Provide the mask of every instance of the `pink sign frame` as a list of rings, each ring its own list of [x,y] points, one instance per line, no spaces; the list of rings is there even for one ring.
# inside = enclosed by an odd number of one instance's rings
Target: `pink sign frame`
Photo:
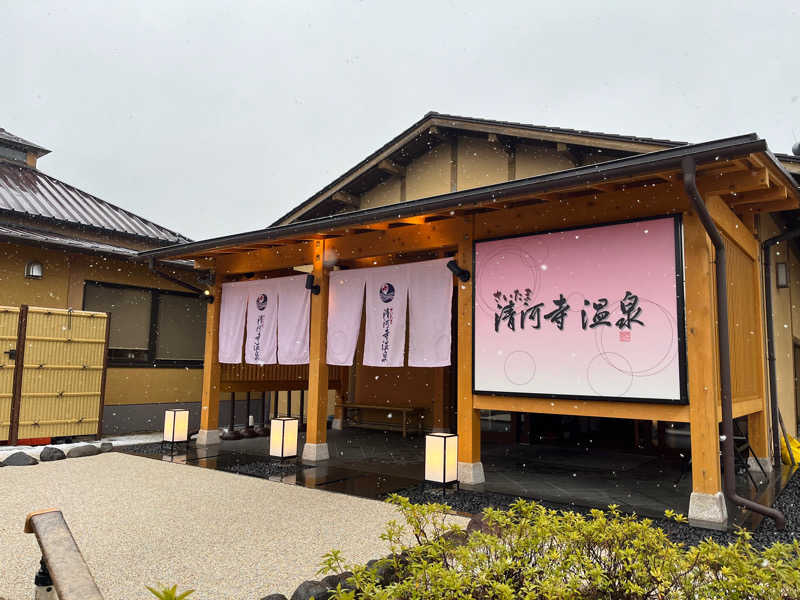
[[[473,309],[473,392],[477,394],[679,404],[688,404],[686,365],[682,232],[680,216],[667,216],[479,241],[474,248]]]

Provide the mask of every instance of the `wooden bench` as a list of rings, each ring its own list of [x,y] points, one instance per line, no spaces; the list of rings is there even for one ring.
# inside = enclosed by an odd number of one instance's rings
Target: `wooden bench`
[[[387,413],[393,413],[398,412],[402,414],[402,434],[404,438],[407,436],[408,415],[419,415],[418,420],[418,432],[422,433],[422,416],[425,409],[421,407],[403,407],[383,405],[362,404],[350,403],[336,403],[335,406],[343,409],[343,421],[347,421],[347,410],[355,410],[360,411],[364,409],[371,410],[381,410]],[[358,424],[365,427],[370,427],[370,425],[366,424],[361,421],[357,421]],[[360,420],[360,413],[358,417]]]

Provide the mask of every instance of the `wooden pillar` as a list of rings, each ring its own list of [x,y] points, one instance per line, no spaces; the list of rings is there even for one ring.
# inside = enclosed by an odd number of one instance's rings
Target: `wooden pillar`
[[[753,278],[758,310],[756,334],[760,343],[760,351],[759,356],[762,358],[759,371],[759,390],[762,401],[762,410],[756,413],[748,415],[747,425],[749,442],[764,470],[768,473],[773,470],[771,438],[770,434],[769,401],[766,366],[767,362],[766,347],[764,331],[766,326],[764,311],[759,308],[764,306],[764,285],[762,255],[760,251],[758,258],[755,262]],[[743,219],[748,228],[755,232],[755,218]],[[750,456],[747,463],[752,470],[760,471],[759,467]],[[752,216],[753,213],[748,213],[743,217]],[[757,232],[753,236],[758,239]]]
[[[752,449],[755,453],[765,471],[769,473],[773,467],[771,456],[771,446],[769,432],[768,414],[766,410],[762,410],[748,415],[747,419],[748,435],[749,442]],[[759,471],[758,465],[755,464],[751,455],[748,459],[748,465],[751,470]]]
[[[727,523],[727,514],[721,484],[719,433],[719,391],[717,361],[717,339],[713,259],[713,248],[699,219],[692,213],[686,213],[683,220],[685,265],[685,304],[687,344],[688,389],[690,406],[692,489],[689,513],[689,520],[698,526],[719,527]]]
[[[457,311],[455,317],[457,321],[457,394],[458,426],[458,477],[460,482],[467,484],[479,484],[485,481],[482,463],[480,461],[480,412],[473,407],[472,375],[473,367],[473,305],[474,265],[473,243],[474,235],[474,220],[469,216],[468,221],[469,225],[459,240],[456,258],[458,265],[472,274],[469,282],[456,281],[457,289]]]
[[[327,460],[329,456],[327,442],[328,374],[328,367],[326,361],[329,270],[324,265],[324,240],[314,241],[313,272],[315,283],[320,286],[320,294],[311,294],[311,312],[308,390],[308,417],[306,442],[303,451],[303,459],[314,461]]]
[[[213,302],[207,305],[203,377],[201,408],[201,424],[197,439],[197,446],[211,445],[220,443],[219,426],[220,367],[219,358],[219,325],[221,301],[221,283],[217,283],[213,288],[212,293],[214,298]]]

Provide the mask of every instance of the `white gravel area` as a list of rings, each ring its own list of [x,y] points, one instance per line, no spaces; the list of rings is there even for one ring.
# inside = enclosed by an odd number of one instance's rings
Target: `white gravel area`
[[[61,509],[106,600],[153,599],[143,586],[159,583],[197,589],[191,600],[257,600],[275,591],[288,595],[304,580],[321,578],[315,574],[323,553],[336,547],[350,560],[362,562],[389,552],[379,537],[387,521],[398,516],[394,508],[385,503],[223,472],[115,453],[0,470],[0,599],[27,600],[32,597],[32,582],[41,555],[34,535],[22,533],[25,516],[30,512],[48,508]]]

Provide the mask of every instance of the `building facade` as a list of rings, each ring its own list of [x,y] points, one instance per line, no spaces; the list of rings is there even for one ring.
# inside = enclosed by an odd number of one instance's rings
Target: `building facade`
[[[106,433],[149,431],[160,428],[164,408],[196,402],[201,390],[205,301],[195,292],[176,281],[197,285],[195,274],[188,263],[162,263],[152,267],[137,257],[138,251],[189,241],[186,237],[88,194],[37,169],[38,160],[50,151],[0,129],[0,305],[100,311],[112,314],[103,425]],[[194,407],[194,421],[199,424],[199,411]]]
[[[689,518],[696,524],[713,527],[727,524],[726,498],[735,498],[735,492],[723,487],[721,451],[727,473],[733,472],[733,422],[741,426],[756,458],[749,467],[772,470],[778,427],[771,400],[778,402],[785,421],[792,421],[793,394],[785,399],[769,392],[768,329],[765,318],[762,245],[770,223],[785,233],[787,220],[800,205],[800,192],[793,174],[799,163],[790,157],[776,158],[756,134],[692,144],[481,120],[431,113],[267,229],[141,253],[146,258],[194,260],[197,269],[215,271],[214,296],[220,295],[225,282],[268,280],[301,269],[310,272],[320,292],[310,297],[310,352],[304,381],[309,425],[303,458],[318,461],[328,459],[326,424],[330,416],[342,423],[349,403],[377,409],[369,420],[387,419],[386,405],[422,410],[425,429],[458,432],[459,480],[468,485],[483,481],[482,443],[497,432],[513,447],[513,437],[538,432],[559,436],[575,423],[597,422],[600,431],[624,422],[679,426],[689,438],[692,478]],[[477,333],[481,288],[486,272],[480,254],[494,240],[526,240],[547,245],[548,236],[576,239],[632,222],[646,236],[649,222],[674,225],[674,236],[666,235],[655,258],[673,267],[658,274],[640,262],[641,281],[670,280],[677,296],[661,304],[670,349],[671,389],[568,394],[547,386],[536,389],[485,386],[477,380],[484,369],[486,332]],[[455,273],[472,275],[472,280],[453,279],[452,342],[450,367],[368,367],[363,365],[364,321],[355,358],[346,378],[327,363],[329,286],[342,278],[336,272],[415,263],[436,258],[452,258]],[[239,385],[273,389],[281,365],[248,365],[237,371],[219,363],[220,306],[207,309],[200,445],[218,440],[220,390]],[[630,288],[611,304],[620,344],[631,343],[636,311]],[[549,265],[569,282],[569,268],[553,259],[529,271],[534,281]],[[621,368],[608,359],[611,370],[642,379],[662,370]],[[520,314],[505,310],[498,299],[495,333]],[[525,367],[527,380],[505,371],[510,384],[524,386],[534,377],[533,367]],[[628,267],[623,251],[608,264],[617,272]],[[583,365],[565,379],[585,380]],[[511,293],[515,300],[526,302],[524,287]],[[778,380],[784,385],[794,377],[786,369]],[[505,261],[499,268],[501,279],[511,274]],[[567,298],[543,300],[563,308]],[[337,396],[332,416],[329,395],[332,389]],[[571,322],[581,331],[576,309]],[[774,300],[785,304],[780,287]],[[783,352],[787,339],[775,339]],[[383,285],[381,295],[395,288]]]

